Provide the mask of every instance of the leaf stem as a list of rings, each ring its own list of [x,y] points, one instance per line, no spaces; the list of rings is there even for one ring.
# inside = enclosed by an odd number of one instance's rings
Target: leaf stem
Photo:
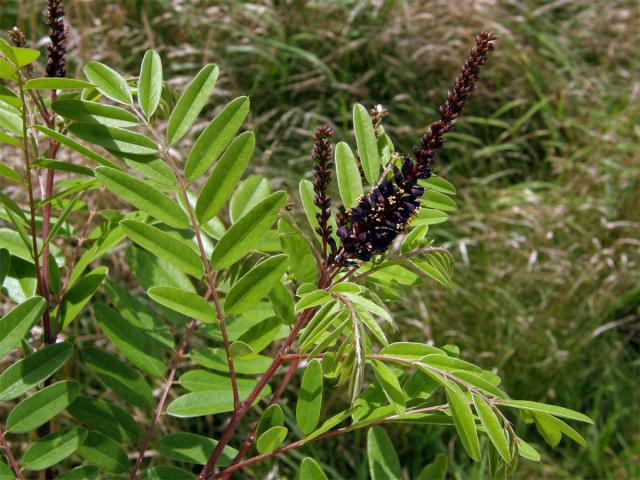
[[[24,480],[24,477],[12,453],[1,429],[0,430],[0,443],[4,452],[5,456],[15,475],[18,480]]]

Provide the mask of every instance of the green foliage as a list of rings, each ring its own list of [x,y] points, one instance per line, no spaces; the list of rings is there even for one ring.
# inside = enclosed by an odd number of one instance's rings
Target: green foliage
[[[273,192],[266,176],[253,175],[241,180],[257,145],[254,132],[237,133],[249,114],[249,97],[240,96],[223,106],[188,149],[184,142],[208,104],[220,71],[212,63],[200,70],[175,102],[164,79],[161,57],[151,49],[144,54],[138,80],[126,78],[107,65],[92,60],[82,69],[88,82],[74,79],[28,78],[40,52],[0,43],[0,76],[9,82],[0,92],[0,139],[16,150],[24,164],[21,168],[3,166],[0,172],[27,194],[2,197],[2,219],[8,227],[0,232],[0,279],[12,307],[0,321],[0,356],[14,362],[0,374],[0,400],[12,403],[3,429],[28,445],[9,461],[16,476],[24,469],[66,472],[62,478],[88,478],[129,474],[134,478],[190,478],[193,465],[206,476],[213,466],[237,470],[297,448],[313,453],[310,443],[366,429],[366,455],[371,479],[403,478],[400,459],[383,425],[394,424],[424,431],[445,427],[453,431],[471,459],[489,467],[493,477],[515,471],[518,456],[539,461],[536,451],[521,439],[502,409],[515,409],[554,448],[564,435],[584,446],[583,436],[559,418],[591,423],[590,417],[566,408],[507,398],[497,374],[460,358],[455,344],[438,348],[424,342],[390,342],[397,326],[395,313],[414,285],[454,287],[452,257],[429,232],[428,226],[444,222],[457,207],[453,185],[440,176],[425,180],[422,207],[409,224],[402,240],[365,262],[339,254],[347,251],[319,226],[326,221],[334,232],[345,222],[322,203],[322,167],[317,165],[315,182],[304,179],[299,183],[300,205],[290,208],[285,190]],[[369,186],[390,180],[403,165],[376,109],[371,115],[363,105],[355,104],[351,118],[357,152],[343,140],[334,151],[338,189],[346,211],[354,207],[366,193],[359,170]],[[320,462],[306,456],[299,465],[299,478],[328,479]],[[419,478],[443,478],[447,469],[446,458],[439,456],[420,471]],[[33,169],[55,181],[34,201]],[[284,50],[317,66],[319,60],[293,47]],[[245,415],[258,420],[254,431],[244,432]],[[250,433],[244,447],[237,451],[227,444],[242,445],[242,433]],[[144,456],[148,447],[158,451],[162,459]],[[40,91],[49,90],[51,103],[41,102]],[[57,155],[59,149],[73,154],[73,160]],[[195,182],[211,168],[200,189]],[[334,402],[333,390],[347,400]],[[303,213],[309,225],[297,224]],[[55,178],[56,171],[71,175]]]

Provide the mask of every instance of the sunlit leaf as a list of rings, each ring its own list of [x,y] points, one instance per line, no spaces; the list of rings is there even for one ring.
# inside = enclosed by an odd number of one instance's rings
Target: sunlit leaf
[[[392,369],[382,362],[377,360],[373,360],[373,364],[376,376],[385,393],[387,398],[398,414],[403,415],[406,410],[406,404],[404,395],[398,379]]]
[[[85,76],[98,91],[107,97],[117,102],[132,105],[132,97],[131,90],[126,81],[121,75],[111,68],[97,61],[90,61],[83,69]]]
[[[288,430],[285,426],[274,426],[263,433],[256,441],[256,447],[259,453],[264,454],[272,451],[279,447],[286,438]]]
[[[162,456],[174,460],[202,465],[206,464],[209,457],[214,450],[217,444],[216,440],[204,436],[186,432],[174,432],[163,437],[158,441],[157,448]],[[226,445],[216,465],[223,467],[228,466],[233,458],[237,455],[238,451]]]
[[[401,480],[402,478],[401,468],[397,454],[388,435],[381,427],[375,426],[368,431],[367,436],[367,453],[370,475],[372,480],[390,480],[394,479]]]
[[[213,323],[217,322],[217,316],[214,307],[200,296],[194,293],[177,288],[168,286],[157,286],[148,290],[148,295],[155,301],[164,306],[191,318],[198,320],[204,323]]]
[[[364,174],[366,179],[369,184],[374,184],[378,179],[380,168],[380,161],[378,153],[376,136],[373,126],[372,121],[366,108],[359,104],[353,106],[353,123],[356,139],[358,153]]]
[[[296,405],[296,421],[301,430],[304,434],[308,434],[314,431],[319,421],[321,412],[323,392],[323,375],[321,362],[316,359],[308,363],[303,376]]]
[[[28,80],[25,84],[25,88],[28,90],[53,90],[82,89],[92,87],[91,83],[82,80],[67,78],[44,77],[42,78],[35,78]]]
[[[248,114],[250,102],[248,97],[238,97],[226,105],[222,111],[212,120],[196,141],[187,159],[185,166],[185,176],[189,181],[201,176],[222,153],[234,137]],[[248,160],[238,158],[237,162],[246,164]],[[231,152],[230,157],[239,157],[239,153]],[[243,166],[237,174],[236,182],[244,168]],[[253,142],[248,153],[249,158],[253,150]],[[226,163],[227,167],[233,164],[229,158]],[[218,175],[226,171],[219,170]]]
[[[115,106],[69,98],[63,98],[56,100],[53,107],[55,112],[66,119],[81,122],[90,123],[94,122],[100,124],[113,127],[131,127],[139,124],[138,119],[132,114],[126,110]],[[155,146],[150,147],[155,149]],[[91,143],[98,143],[93,141]]]
[[[507,462],[510,462],[511,457],[508,439],[506,434],[498,418],[493,410],[485,400],[476,395],[472,395],[473,401],[477,412],[483,426],[489,438],[502,458]]]
[[[463,392],[456,384],[449,382],[446,386],[447,397],[452,416],[462,444],[471,458],[476,461],[480,461],[480,448],[474,416],[468,401]]]
[[[219,72],[218,67],[212,64],[209,64],[200,70],[193,80],[189,84],[177,102],[169,118],[167,128],[167,139],[169,144],[173,144],[180,140],[189,130],[204,107],[216,82]]]
[[[138,85],[138,102],[142,111],[147,119],[153,116],[160,102],[163,82],[163,76],[161,60],[159,54],[152,50],[147,50],[143,58]]]
[[[298,476],[298,480],[328,480],[326,475],[316,461],[310,457],[305,457],[301,462]]]
[[[27,469],[38,471],[58,463],[75,452],[86,439],[88,432],[82,428],[69,428],[58,432],[52,433],[36,441],[29,446],[22,457],[21,462]]]
[[[144,135],[122,128],[87,122],[72,122],[68,128],[69,132],[82,140],[122,154],[146,155],[156,153],[158,149],[157,145],[150,139]]]
[[[46,303],[42,297],[33,297],[16,306],[0,319],[0,359],[12,349],[19,346],[21,340],[30,330],[33,325],[40,317],[44,310]],[[8,255],[2,268],[8,269],[9,263]]]

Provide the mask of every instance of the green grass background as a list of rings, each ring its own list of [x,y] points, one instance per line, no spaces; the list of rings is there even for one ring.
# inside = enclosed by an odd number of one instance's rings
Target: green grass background
[[[595,426],[581,430],[590,445],[585,450],[565,439],[555,451],[544,447],[541,437],[531,427],[525,437],[545,452],[543,464],[522,463],[518,478],[638,478],[640,459],[639,325],[640,137],[640,6],[637,1],[607,0],[312,1],[66,0],[71,36],[70,74],[79,74],[83,63],[96,58],[135,76],[144,51],[151,46],[162,54],[167,76],[180,88],[204,62],[217,62],[222,70],[211,112],[241,93],[251,96],[252,112],[249,124],[258,137],[255,169],[293,193],[301,176],[310,176],[310,132],[318,122],[327,122],[337,130],[337,138],[351,138],[350,107],[356,100],[370,107],[379,102],[390,110],[386,129],[406,152],[435,115],[478,30],[493,29],[500,37],[499,44],[465,113],[439,159],[437,170],[458,186],[459,209],[450,222],[431,230],[455,255],[455,287],[446,291],[434,284],[407,292],[407,301],[394,312],[400,326],[399,339],[459,344],[465,358],[501,373],[512,397],[555,403],[584,412],[595,420]],[[409,475],[441,452],[449,453],[451,478],[484,479],[484,465],[472,465],[454,442],[452,431],[421,427],[388,429]],[[365,476],[367,462],[363,455],[364,433],[313,446],[309,451],[338,477]],[[0,24],[4,30],[19,22],[33,42],[42,42],[42,0],[4,0]],[[301,454],[296,452],[276,464],[267,462],[246,472],[260,479],[272,471],[285,477],[293,474]]]

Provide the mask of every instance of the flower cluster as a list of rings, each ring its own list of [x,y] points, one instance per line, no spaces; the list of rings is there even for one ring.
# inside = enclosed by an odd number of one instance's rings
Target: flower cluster
[[[367,262],[373,255],[385,252],[397,236],[405,231],[413,215],[417,212],[424,189],[418,185],[418,180],[429,178],[432,173],[431,168],[435,160],[435,152],[444,145],[444,134],[453,129],[453,123],[463,110],[466,100],[479,79],[480,67],[486,63],[488,53],[493,49],[496,36],[491,32],[483,32],[475,37],[476,43],[455,81],[454,88],[448,94],[445,103],[439,108],[440,119],[431,125],[428,132],[421,137],[419,146],[415,146],[413,150],[415,161],[408,157],[403,158],[401,166],[393,168],[393,177],[382,179],[360,203],[340,219],[340,226],[337,233],[342,242],[343,252],[339,261],[356,259]]]
[[[313,181],[315,195],[314,202],[318,209],[316,216],[318,223],[317,232],[320,236],[323,242],[323,257],[327,257],[327,248],[330,248],[334,257],[337,251],[337,247],[334,240],[331,236],[332,232],[332,228],[329,224],[329,220],[331,215],[331,200],[327,194],[327,189],[331,180],[332,156],[332,146],[330,138],[333,136],[333,131],[329,126],[322,125],[317,127],[314,133],[314,137],[312,153],[312,158],[314,166],[314,183]]]
[[[64,8],[62,0],[47,0],[47,6],[46,10],[47,24],[50,28],[49,32],[50,42],[48,46],[48,60],[46,68],[46,77],[66,77],[66,40],[67,34],[63,18],[65,14]]]

